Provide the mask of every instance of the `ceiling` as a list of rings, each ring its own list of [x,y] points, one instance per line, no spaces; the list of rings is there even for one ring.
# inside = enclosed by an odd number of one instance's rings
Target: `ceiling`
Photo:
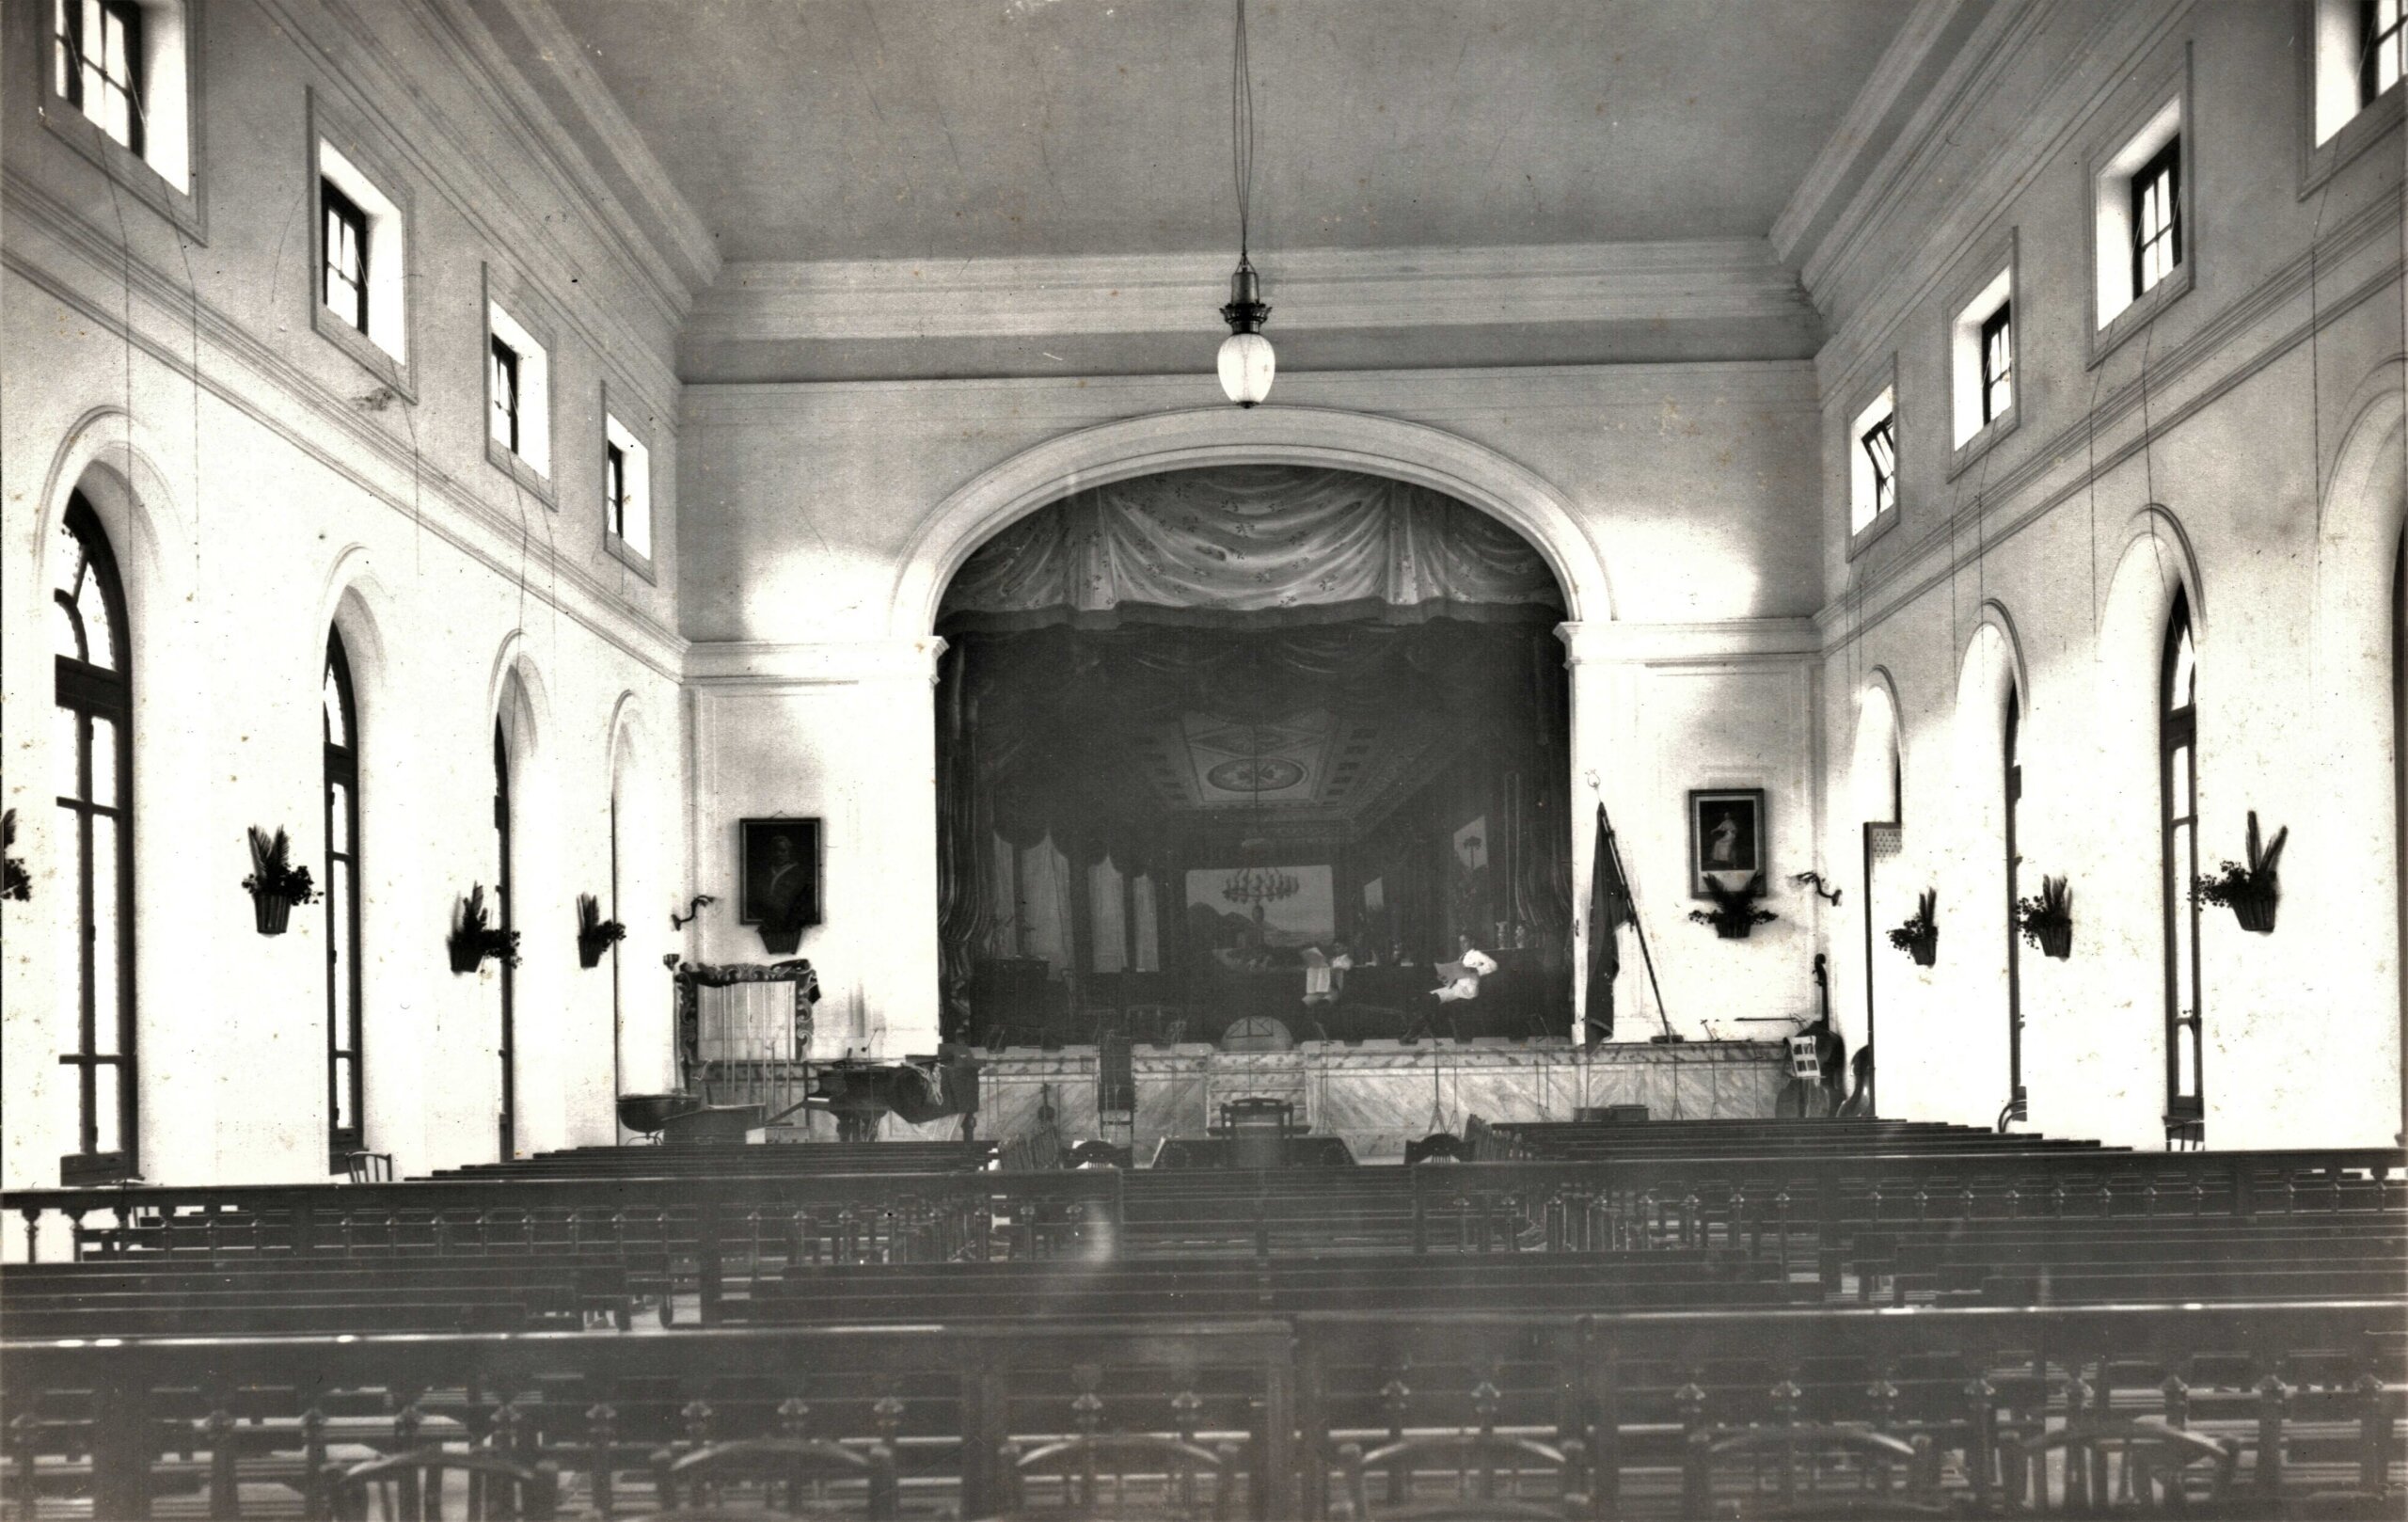
[[[1257,816],[1354,823],[1425,780],[1459,739],[1433,716],[1413,710],[1339,717],[1325,708],[1313,708],[1274,721],[1235,722],[1192,710],[1134,737],[1131,748],[1164,808]]]
[[[731,262],[1142,255],[1225,249],[1237,235],[1229,157],[1230,3],[1214,0],[549,0],[566,33]],[[1249,19],[1259,135],[1254,213],[1258,247],[1384,250],[1764,238],[1913,7],[1902,0],[1257,0]]]

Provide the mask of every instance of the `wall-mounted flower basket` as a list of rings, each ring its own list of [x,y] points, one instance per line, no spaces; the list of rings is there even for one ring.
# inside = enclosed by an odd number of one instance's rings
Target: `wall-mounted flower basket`
[[[1702,880],[1715,906],[1711,909],[1691,911],[1687,917],[1693,922],[1712,926],[1719,939],[1747,940],[1756,925],[1773,922],[1778,917],[1773,912],[1755,907],[1762,895],[1763,880],[1759,874],[1738,889],[1728,888],[1709,874]]]
[[[261,935],[281,935],[288,929],[292,907],[315,901],[317,895],[309,867],[291,864],[291,845],[287,832],[279,826],[271,836],[255,826],[246,831],[254,871],[241,884],[254,900],[256,928]]]
[[[2248,815],[2245,846],[2247,863],[2224,860],[2218,876],[2194,878],[2194,892],[2199,901],[2231,908],[2242,929],[2255,933],[2271,933],[2274,927],[2280,893],[2277,864],[2289,834],[2288,827],[2279,830],[2269,846],[2262,843],[2258,816],[2253,809]]]
[[[489,925],[481,884],[474,884],[470,894],[461,901],[446,942],[451,968],[454,974],[473,974],[489,957],[514,968],[519,965],[518,944],[520,933],[515,929],[494,927]]]
[[[1887,931],[1889,939],[1894,948],[1906,951],[1918,966],[1928,968],[1935,965],[1938,929],[1936,919],[1936,890],[1927,889],[1919,896],[1917,912],[1901,925]]]
[[[2018,899],[2016,907],[2018,925],[2023,939],[2050,958],[2062,960],[2069,958],[2071,943],[2070,893],[2066,877],[2043,877],[2040,895]]]
[[[597,900],[594,896],[580,894],[578,897],[578,925],[577,943],[579,967],[590,970],[597,966],[609,947],[622,941],[626,933],[625,927],[615,919],[606,920],[600,916]]]
[[[10,809],[0,813],[0,898],[23,902],[30,900],[30,877],[22,860],[5,851],[6,847],[14,846],[16,835],[16,811]]]

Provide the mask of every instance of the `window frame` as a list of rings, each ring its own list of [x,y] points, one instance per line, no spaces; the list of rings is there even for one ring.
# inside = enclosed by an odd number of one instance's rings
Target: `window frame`
[[[2088,367],[2095,367],[2195,286],[2207,245],[2199,214],[2199,186],[2202,174],[2190,43],[2183,42],[2175,60],[2155,74],[2136,76],[2144,86],[2121,93],[2129,107],[2107,120],[2112,129],[2093,135],[2084,156],[2087,212],[2084,230],[2088,249]],[[2176,179],[2174,216],[2179,229],[2180,256],[2168,274],[2145,293],[2135,288],[2132,250],[2133,182],[2170,139],[2179,144],[2180,169]],[[2119,299],[2109,298],[2110,272]]]
[[[627,424],[613,397],[627,390],[604,381],[601,390],[601,484],[603,540],[606,552],[638,575],[646,584],[656,584],[659,522],[657,494],[653,489],[658,475],[653,461],[653,441],[647,431]],[[614,452],[626,460],[628,443],[635,449],[631,463],[641,474],[637,483],[644,518],[646,547],[639,547],[626,537],[621,527],[620,504],[611,499],[610,461]],[[614,429],[625,440],[612,436]]]
[[[2169,1140],[2197,1138],[2203,1132],[2205,1113],[2204,1052],[2204,1001],[2200,948],[2201,906],[2192,884],[2198,873],[2198,739],[2196,707],[2196,638],[2186,588],[2178,588],[2166,619],[2155,697],[2159,734],[2158,815],[2162,862],[2161,881],[2163,917],[2164,1116]],[[2187,638],[2193,652],[2192,700],[2178,706],[2173,700],[2178,655]],[[2181,1096],[2182,1029],[2190,1031],[2191,1096]],[[2175,758],[2185,757],[2185,793],[2176,813]],[[2179,966],[2183,949],[2178,943],[2178,915],[2187,916],[2188,969]],[[2187,1014],[2181,1007],[2182,973],[2187,972],[2191,1000]],[[2185,843],[2189,860],[2180,859]]]
[[[2020,228],[2010,228],[1985,242],[1959,264],[1959,273],[1943,309],[1947,313],[1946,397],[1950,442],[1945,476],[1950,481],[2018,429],[2021,416],[2020,352],[2025,304],[2020,277]],[[2009,373],[2011,394],[2006,405],[1984,417],[1984,325],[2002,309],[2007,313],[2011,342],[2018,353]]]
[[[1902,515],[1904,445],[1907,436],[1896,357],[1893,353],[1874,374],[1859,384],[1851,394],[1849,404],[1839,413],[1842,465],[1838,496],[1844,506],[1848,533],[1846,558],[1852,562],[1874,542],[1893,529]],[[1866,420],[1887,396],[1893,460],[1891,505],[1877,509],[1860,524],[1858,520],[1860,477],[1858,468],[1861,459],[1869,469],[1871,458],[1863,453],[1862,441],[1870,427]]]
[[[2408,119],[2408,91],[2400,81],[2368,98],[2364,93],[2367,51],[2362,0],[2296,0],[2295,35],[2307,40],[2293,50],[2297,59],[2297,97],[2301,102],[2299,137],[2299,198],[2312,195],[2344,166]]]
[[[44,0],[54,19],[44,25],[38,116],[51,133],[197,245],[207,245],[204,66],[202,40],[207,35],[206,0],[120,0],[140,14],[139,55],[135,65],[142,94],[138,150],[113,137],[61,87],[55,55],[59,44],[58,0]],[[181,151],[178,178],[160,166],[159,159]]]
[[[487,336],[483,391],[485,408],[484,445],[487,460],[548,508],[557,510],[556,489],[561,440],[557,419],[562,388],[555,325],[547,319],[550,309],[528,284],[490,262],[484,265],[482,328]],[[508,447],[494,436],[494,348],[498,342],[516,355],[516,444]]]
[[[69,1186],[130,1180],[139,1173],[139,1061],[135,1015],[135,890],[134,663],[123,579],[103,525],[81,491],[72,494],[61,524],[79,542],[88,574],[98,579],[118,659],[115,671],[67,656],[54,656],[54,708],[77,714],[76,799],[55,798],[56,807],[76,816],[72,871],[81,954],[73,973],[80,992],[75,1051],[59,1054],[58,1063],[76,1071],[77,1134],[75,1150],[60,1158],[60,1182]],[[94,845],[91,821],[96,812],[106,812],[117,819],[117,1002],[115,1053],[103,1056],[97,1048],[102,1013],[97,1005]],[[92,798],[92,720],[97,717],[114,721],[117,801],[107,805]],[[118,1149],[98,1150],[98,1070],[104,1066],[118,1070]]]
[[[2139,302],[2174,277],[2188,259],[2182,211],[2183,167],[2183,137],[2179,130],[2132,172],[2129,184],[2131,269],[2133,303]],[[2153,230],[2145,219],[2154,188],[2162,179],[2166,182],[2163,224]],[[2148,278],[2145,270],[2152,248],[2162,242],[2170,252],[2165,267],[2153,280]]]
[[[2016,386],[2014,302],[2011,296],[1981,323],[1977,332],[1979,416],[1985,429],[2005,418],[2014,408]],[[1994,349],[2003,349],[2005,357],[2004,366],[1994,371],[1990,362]],[[1994,400],[2000,387],[2005,387],[2005,400],[2001,404]]]
[[[505,720],[497,716],[492,741],[495,780],[493,816],[498,860],[496,885],[495,928],[505,932],[516,927],[513,912],[515,833],[511,756]],[[515,1069],[515,987],[514,959],[504,955],[497,959],[500,1000],[499,1040],[500,1086],[498,1134],[500,1162],[515,1160],[517,1127],[517,1093]]]
[[[369,214],[341,187],[322,173],[319,180],[321,303],[365,337],[368,333],[372,255]],[[335,258],[335,232],[339,224],[357,251],[357,274],[341,277],[352,287],[354,313],[349,316],[333,307],[334,283],[339,277]]]
[[[415,204],[410,180],[398,168],[399,156],[386,151],[384,139],[314,87],[306,93],[308,125],[302,166],[313,211],[311,254],[322,274],[327,266],[325,193],[330,189],[345,198],[365,217],[365,326],[355,326],[325,303],[322,291],[313,290],[307,301],[311,327],[406,402],[417,402],[416,371],[419,281],[415,247]],[[358,182],[358,189],[343,183],[346,177]]]
[[[348,1172],[347,1153],[365,1150],[364,1076],[364,976],[361,945],[361,855],[358,758],[362,743],[356,690],[340,630],[329,630],[325,670],[342,711],[345,745],[324,735],[322,795],[325,850],[324,896],[328,919],[327,975],[327,1117],[330,1174]],[[336,848],[335,797],[338,783],[342,787],[345,850]],[[338,969],[338,945],[349,945],[350,958]],[[340,1125],[346,1097],[352,1125]],[[334,869],[339,857],[349,870],[339,880]],[[347,935],[338,941],[335,925],[339,917]],[[349,1057],[348,1081],[343,1072],[343,1058]]]
[[[524,460],[521,451],[525,427],[523,413],[526,404],[523,383],[524,357],[503,335],[488,331],[487,354],[488,441],[508,452],[515,458]],[[497,429],[506,421],[507,437],[497,436]],[[501,397],[505,388],[509,396],[506,406]]]
[[[2021,753],[2021,684],[2010,682],[2005,699],[2002,741],[2003,775],[2003,839],[2005,896],[2006,983],[2010,1094],[2003,1119],[2028,1120],[2028,1097],[2023,1076],[2022,1038],[2025,1026],[2021,976],[2022,943],[2018,907],[2020,885],[2020,812],[2024,799],[2024,775]]]

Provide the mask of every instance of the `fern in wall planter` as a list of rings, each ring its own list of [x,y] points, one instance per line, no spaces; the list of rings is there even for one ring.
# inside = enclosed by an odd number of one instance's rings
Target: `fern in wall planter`
[[[255,826],[246,831],[254,871],[242,881],[254,901],[256,928],[261,935],[272,936],[286,933],[293,906],[313,902],[318,896],[308,865],[293,865],[288,832],[280,826],[272,836]]]
[[[473,884],[471,892],[460,904],[446,942],[452,972],[464,975],[476,972],[484,960],[492,957],[514,968],[519,965],[519,930],[490,927],[482,884]]]
[[[577,899],[578,920],[577,943],[579,966],[585,970],[596,967],[609,947],[624,940],[626,928],[619,921],[601,918],[596,896],[580,893]]]
[[[2262,844],[2258,816],[2254,810],[2248,813],[2245,845],[2247,863],[2225,860],[2216,877],[2196,876],[2192,888],[2199,902],[2230,907],[2242,930],[2262,934],[2273,931],[2280,895],[2278,866],[2289,834],[2288,826],[2278,831],[2270,845]]]
[[[16,837],[16,810],[10,809],[0,813],[0,898],[24,902],[30,900],[30,877],[22,860],[4,848],[14,845]]]
[[[1920,895],[1916,913],[1904,923],[1887,931],[1892,945],[1909,954],[1917,965],[1927,968],[1935,965],[1938,928],[1936,917],[1937,889],[1927,889]]]
[[[2040,895],[2018,899],[2016,906],[2017,926],[2025,942],[2053,959],[2068,959],[2071,942],[2070,891],[2067,878],[2043,877]]]
[[[1692,922],[1713,926],[1719,939],[1748,939],[1756,925],[1770,923],[1779,917],[1773,912],[1755,907],[1762,895],[1762,876],[1752,878],[1738,889],[1730,888],[1709,874],[1703,880],[1714,906],[1711,910],[1692,910],[1687,916]]]

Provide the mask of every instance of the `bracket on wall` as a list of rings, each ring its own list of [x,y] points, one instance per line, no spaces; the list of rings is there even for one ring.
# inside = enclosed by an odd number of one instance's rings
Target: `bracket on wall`
[[[1828,888],[1818,872],[1806,871],[1791,875],[1792,885],[1811,886],[1819,897],[1836,908],[1841,903],[1843,889]]]
[[[698,917],[700,909],[716,902],[714,896],[705,894],[695,896],[688,902],[686,913],[681,916],[673,912],[670,915],[673,930],[681,930]]]

